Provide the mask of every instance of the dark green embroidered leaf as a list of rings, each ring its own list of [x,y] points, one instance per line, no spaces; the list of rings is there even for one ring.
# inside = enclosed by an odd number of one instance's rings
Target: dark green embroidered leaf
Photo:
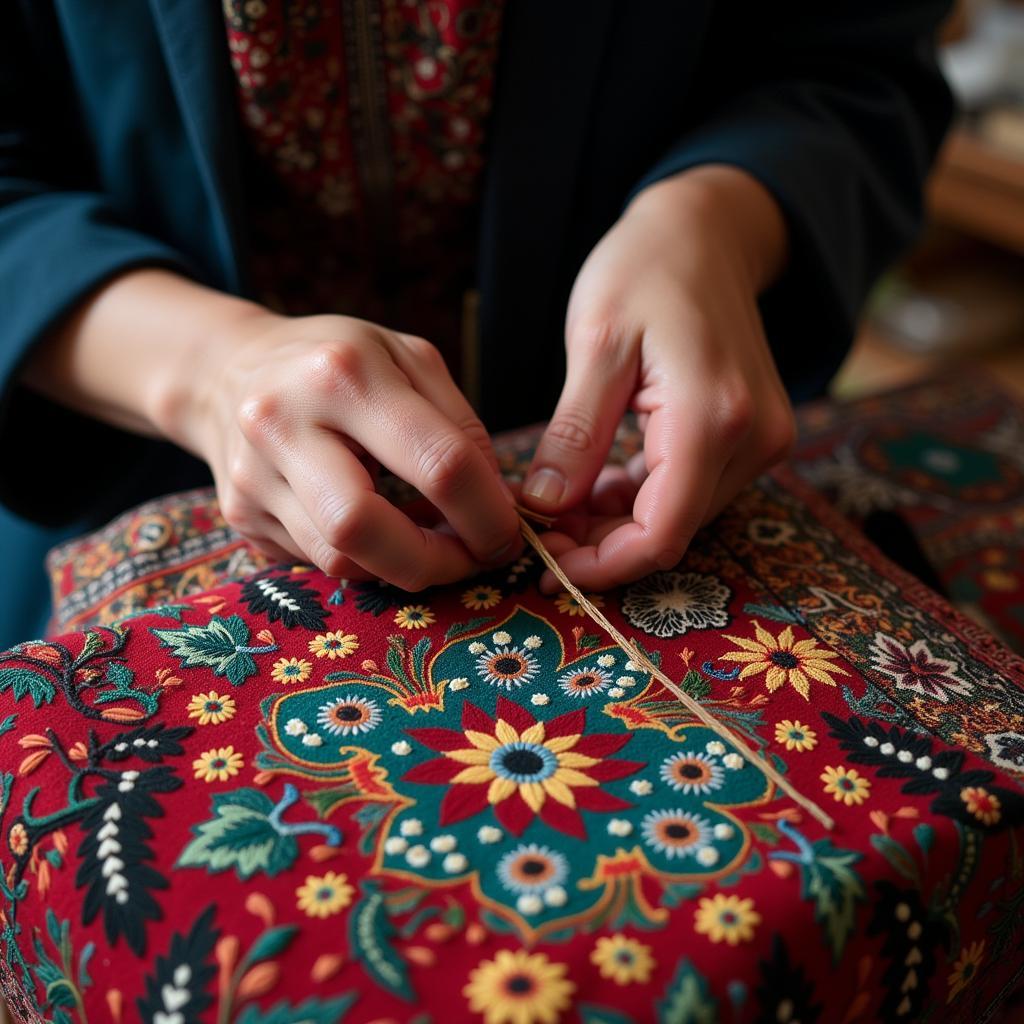
[[[815,919],[824,925],[834,962],[838,963],[846,942],[854,928],[856,904],[865,900],[864,887],[851,866],[862,858],[858,852],[835,848],[829,839],[824,838],[813,843],[813,859],[802,865],[802,897],[815,900]]]
[[[157,1020],[174,1021],[178,1024],[201,1024],[203,1013],[212,1002],[212,995],[206,991],[218,972],[212,954],[219,934],[213,926],[214,907],[210,906],[198,918],[187,935],[176,933],[173,937],[167,955],[157,957],[154,972],[146,979],[145,994],[138,999],[139,1020],[150,1022]]]
[[[282,1001],[265,1010],[249,1005],[237,1020],[237,1024],[340,1024],[345,1015],[357,999],[358,993],[352,992],[326,1000],[310,998],[297,1005]]]
[[[882,834],[872,834],[870,838],[872,846],[883,855],[893,869],[899,874],[917,886],[920,886],[920,874],[917,866],[913,859],[901,844],[888,835]]]
[[[710,995],[706,981],[684,956],[678,964],[675,975],[664,996],[657,1004],[657,1018],[660,1024],[714,1024],[718,1020],[716,1000]]]
[[[135,757],[150,763],[160,763],[164,758],[180,756],[184,749],[179,741],[189,736],[194,730],[190,727],[169,727],[162,722],[154,725],[139,727],[117,735],[97,749],[97,756],[108,761],[116,762]]]
[[[324,630],[327,618],[327,612],[322,605],[317,592],[286,575],[268,575],[251,579],[244,584],[241,596],[252,614],[266,614],[269,622],[281,621],[284,628],[291,629],[297,626],[313,631]]]
[[[680,684],[681,688],[690,696],[697,700],[701,700],[710,695],[711,691],[711,685],[709,680],[700,673],[690,669],[686,674]]]
[[[373,981],[393,994],[408,1001],[413,1001],[415,994],[409,982],[406,964],[390,944],[395,931],[386,911],[382,896],[371,882],[363,882],[363,897],[351,912],[349,920],[349,937],[353,955],[360,960],[366,972]]]
[[[72,1019],[67,1011],[75,1007],[75,995],[73,986],[66,977],[61,967],[47,954],[37,929],[32,941],[37,958],[33,971],[39,984],[44,990],[44,1005],[50,1013],[53,1024],[71,1024]]]
[[[282,954],[287,948],[298,931],[297,925],[286,925],[268,929],[259,936],[246,955],[245,960],[248,965],[271,959]]]
[[[676,883],[668,883],[665,887],[662,894],[661,903],[664,907],[673,908],[686,901],[693,899],[703,891],[704,886],[700,884]]]
[[[75,885],[87,887],[82,904],[82,922],[87,925],[102,911],[106,938],[112,946],[123,936],[130,949],[139,957],[145,952],[147,923],[163,916],[151,890],[168,888],[169,882],[148,863],[155,858],[149,843],[154,834],[146,820],[162,817],[164,812],[154,795],[175,791],[183,783],[166,765],[138,772],[129,771],[96,787],[96,802],[87,809],[81,823],[85,836],[78,849],[80,862]]]
[[[581,1024],[634,1024],[632,1018],[618,1010],[604,1007],[594,1004],[581,1004],[578,1008]]]
[[[0,723],[0,736],[1,736],[12,730],[16,726],[17,714],[13,713],[4,718]]]
[[[449,626],[445,634],[445,640],[449,641],[457,637],[466,633],[471,632],[483,626],[494,619],[492,616],[485,616],[473,618],[464,622],[457,622]]]
[[[212,799],[213,818],[191,827],[196,836],[181,852],[176,867],[204,867],[211,873],[234,869],[239,878],[245,880],[262,871],[271,877],[292,866],[298,854],[298,846],[294,837],[280,834],[269,819],[275,805],[266,794],[256,789],[241,789],[228,793],[215,794]]]
[[[744,605],[744,613],[754,617],[765,618],[784,623],[804,625],[805,621],[801,615],[783,606],[771,604],[760,604],[751,602]]]
[[[781,838],[779,830],[769,823],[757,822],[750,822],[748,826],[753,834],[759,841],[768,845],[775,845],[779,843]]]
[[[257,671],[255,662],[247,649],[250,638],[249,628],[241,617],[234,615],[224,619],[214,615],[206,626],[186,625],[180,629],[150,629],[153,634],[178,657],[183,668],[199,667],[204,666],[213,669],[215,675],[225,677],[234,685],[238,686]]]
[[[601,643],[601,638],[599,634],[588,634],[582,635],[577,643],[577,647],[579,651],[589,650],[598,647]]]
[[[52,702],[55,695],[55,687],[53,681],[46,675],[27,668],[6,668],[0,670],[0,691],[10,689],[15,700],[21,700],[25,695],[30,695],[36,708],[43,704]]]

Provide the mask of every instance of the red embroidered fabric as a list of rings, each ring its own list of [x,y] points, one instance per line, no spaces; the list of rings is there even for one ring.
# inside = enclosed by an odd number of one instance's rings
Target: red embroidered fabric
[[[225,0],[226,26],[242,117],[255,158],[250,164],[251,272],[259,294],[271,306],[293,314],[333,312],[354,315],[430,337],[452,361],[457,351],[462,292],[469,281],[475,253],[475,211],[483,162],[484,133],[491,100],[502,10],[501,0],[434,0],[430,3],[389,0],[318,0],[296,4],[278,0]]]

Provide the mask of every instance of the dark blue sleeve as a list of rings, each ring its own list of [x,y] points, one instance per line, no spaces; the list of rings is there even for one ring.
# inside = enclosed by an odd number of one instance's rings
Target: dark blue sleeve
[[[853,337],[860,308],[873,282],[913,239],[922,222],[922,184],[952,115],[952,99],[935,63],[933,35],[950,5],[946,2],[847,0],[832,3],[718,4],[694,95],[708,113],[667,151],[631,193],[667,176],[701,164],[722,163],[746,169],[774,195],[785,214],[790,233],[790,261],[782,279],[761,299],[766,329],[782,375],[793,397],[801,400],[821,391],[841,361]]]
[[[46,523],[68,522],[87,509],[145,448],[143,441],[53,405],[17,384],[20,370],[36,345],[88,294],[121,271],[144,265],[166,266],[188,273],[188,261],[166,244],[132,228],[93,184],[88,149],[79,132],[71,87],[62,88],[59,60],[59,47],[53,46],[41,55],[14,5],[9,5],[0,34],[0,360],[0,501],[19,513]],[[117,434],[123,456],[110,466],[102,456],[103,442]],[[54,488],[55,471],[60,466],[61,486]]]

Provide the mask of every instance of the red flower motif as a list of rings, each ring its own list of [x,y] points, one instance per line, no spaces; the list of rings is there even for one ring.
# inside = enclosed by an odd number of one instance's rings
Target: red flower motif
[[[409,736],[443,756],[422,763],[405,774],[404,781],[448,786],[440,811],[440,825],[452,824],[492,807],[499,822],[512,833],[519,836],[536,815],[553,829],[585,839],[586,829],[580,810],[603,813],[627,809],[631,804],[599,788],[602,782],[623,778],[643,768],[644,763],[606,759],[627,743],[630,735],[585,735],[586,709],[579,709],[545,722],[538,721],[530,712],[505,697],[498,696],[495,719],[468,701],[463,705],[462,732],[441,728],[408,729]]]

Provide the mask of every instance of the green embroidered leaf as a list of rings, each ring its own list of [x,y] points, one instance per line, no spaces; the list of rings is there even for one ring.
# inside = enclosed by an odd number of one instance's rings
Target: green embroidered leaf
[[[150,629],[153,634],[178,657],[183,668],[206,666],[213,669],[215,675],[225,677],[237,687],[258,670],[250,653],[244,649],[248,646],[250,638],[249,628],[241,617],[234,615],[226,619],[214,615],[206,626],[186,625],[180,629]]]
[[[599,634],[588,634],[582,635],[577,643],[577,649],[581,651],[589,650],[598,647],[601,643],[601,638]]]
[[[1,736],[12,730],[16,726],[17,714],[13,713],[4,718],[0,723],[0,736]]]
[[[932,847],[934,838],[934,829],[929,825],[925,823],[920,823],[914,827],[913,832],[914,837],[923,853],[927,855],[930,851]]]
[[[298,930],[297,926],[287,925],[268,929],[259,936],[245,957],[247,964],[253,964],[279,956],[287,949]]]
[[[770,824],[759,822],[750,822],[748,826],[750,830],[758,840],[768,845],[775,845],[779,843],[781,837],[777,828]]]
[[[464,622],[453,623],[447,630],[445,636],[445,640],[449,641],[468,632],[471,632],[492,621],[493,617],[486,616],[471,619]]]
[[[413,1001],[415,994],[409,982],[406,964],[392,947],[390,941],[394,933],[394,928],[387,914],[382,896],[372,883],[363,882],[363,899],[352,910],[349,920],[349,934],[353,955],[360,959],[365,970],[373,981],[395,995],[408,1001]]]
[[[687,694],[695,699],[700,700],[710,695],[711,691],[711,685],[709,680],[699,672],[689,670],[686,674],[681,682],[681,687]]]
[[[339,1024],[359,995],[355,991],[327,1000],[310,998],[299,1004],[292,1004],[284,1001],[277,1003],[269,1009],[263,1010],[250,1004],[237,1020],[237,1024]]]
[[[55,687],[53,682],[48,676],[26,668],[7,668],[0,670],[0,691],[10,689],[15,700],[21,700],[25,695],[30,695],[36,708],[43,704],[52,702],[55,695]]]
[[[657,1020],[663,1024],[714,1024],[717,1020],[717,1003],[709,993],[706,981],[685,957],[680,960],[674,977],[663,999],[657,1003]]]
[[[744,608],[744,613],[753,616],[790,624],[804,624],[805,620],[798,614],[780,605],[751,603],[745,603]]]
[[[292,836],[280,834],[273,826],[269,817],[275,805],[266,794],[256,789],[240,789],[232,792],[214,795],[212,799],[213,818],[192,827],[196,837],[187,845],[178,858],[177,867],[205,866],[210,873],[234,869],[239,878],[245,880],[262,871],[271,877],[292,866],[298,854],[298,844]]]
[[[682,903],[696,897],[705,888],[700,884],[676,883],[667,883],[663,891],[661,901],[662,906],[670,908],[676,907]]]
[[[920,884],[920,875],[916,864],[911,856],[899,842],[884,834],[873,834],[870,838],[872,846],[883,855],[893,869],[918,887]]]
[[[77,661],[81,662],[104,649],[105,643],[103,634],[96,631],[90,631],[87,635],[83,649]]]
[[[865,899],[864,887],[851,866],[861,859],[861,854],[854,851],[837,849],[827,838],[813,843],[813,859],[802,865],[802,896],[815,900],[815,918],[824,925],[834,961],[838,963],[845,945],[853,929],[856,904]]]
[[[618,1010],[602,1007],[595,1004],[581,1004],[578,1009],[581,1024],[634,1024],[633,1019]]]

